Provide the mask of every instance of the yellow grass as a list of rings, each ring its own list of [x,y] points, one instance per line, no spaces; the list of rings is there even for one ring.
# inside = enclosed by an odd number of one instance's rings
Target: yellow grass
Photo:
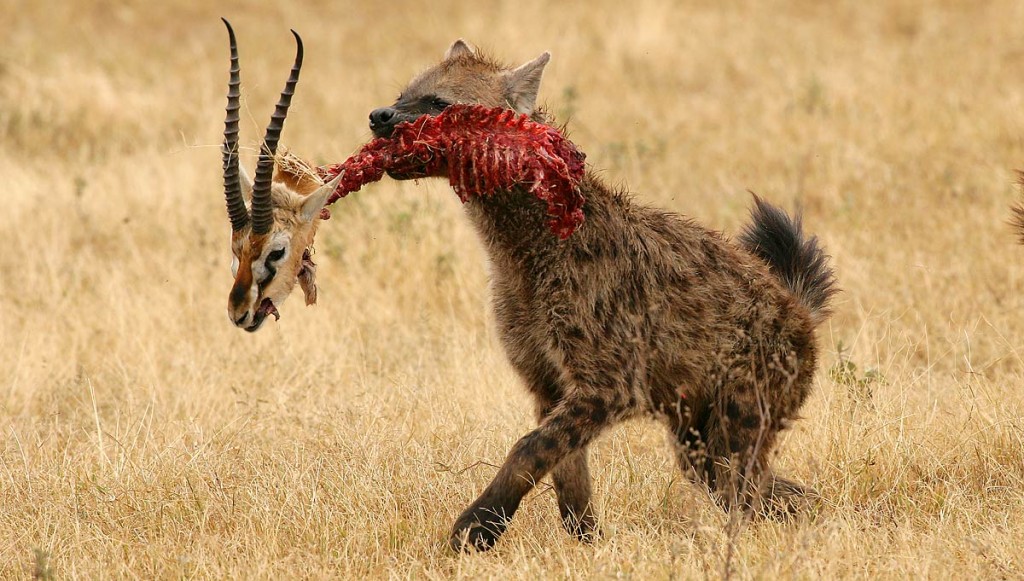
[[[1024,573],[1024,358],[1024,253],[1006,223],[1017,195],[1011,170],[1024,164],[1024,5],[1019,2],[695,2],[493,3],[241,3],[211,9],[206,2],[0,0],[0,410],[0,578],[613,578],[909,578],[1020,578]],[[821,236],[844,288],[835,317],[821,329],[822,365],[804,418],[787,435],[777,460],[782,472],[819,488],[827,502],[813,520],[750,526],[730,540],[724,515],[676,470],[660,425],[639,421],[604,436],[593,450],[596,498],[606,537],[594,546],[580,546],[562,532],[549,486],[530,494],[496,551],[457,558],[444,545],[451,521],[489,480],[511,444],[534,424],[528,398],[505,362],[487,314],[485,260],[455,198],[444,183],[381,183],[338,203],[318,239],[320,305],[308,309],[297,298],[282,307],[283,319],[252,336],[232,328],[225,311],[230,272],[218,153],[229,55],[219,15],[230,17],[240,37],[244,94],[243,137],[250,149],[263,129],[293,54],[289,26],[303,33],[308,57],[283,143],[319,162],[340,161],[367,139],[366,113],[391,101],[405,81],[460,35],[517,64],[551,49],[542,98],[610,182],[627,184],[637,197],[733,233],[745,219],[750,189],[788,207],[803,204],[807,227]]]

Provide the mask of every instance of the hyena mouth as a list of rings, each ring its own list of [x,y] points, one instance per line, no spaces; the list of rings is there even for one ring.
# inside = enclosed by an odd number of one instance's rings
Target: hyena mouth
[[[403,181],[419,179],[427,177],[431,177],[425,172],[398,172],[389,170],[385,173],[392,179],[399,181]]]
[[[384,127],[377,128],[373,130],[375,137],[381,139],[390,140],[394,135],[397,128],[406,126],[414,122],[422,116],[428,116],[428,113],[423,115],[403,115],[397,120]],[[425,167],[422,171],[415,169],[406,169],[403,171],[387,170],[386,173],[392,179],[399,181],[404,181],[432,177]]]
[[[275,321],[280,319],[280,315],[270,298],[264,298],[255,312],[252,324],[244,329],[249,332],[254,332],[260,328],[268,315],[274,315]]]

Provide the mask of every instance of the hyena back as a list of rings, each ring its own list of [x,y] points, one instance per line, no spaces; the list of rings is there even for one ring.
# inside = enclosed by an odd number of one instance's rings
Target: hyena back
[[[584,541],[597,534],[587,457],[587,446],[609,426],[638,415],[656,415],[668,425],[680,465],[692,479],[705,485],[724,508],[748,510],[755,514],[794,512],[814,492],[772,474],[768,459],[780,431],[795,418],[809,391],[816,362],[814,327],[828,316],[828,301],[836,289],[833,273],[815,239],[804,239],[799,221],[756,198],[751,223],[736,242],[669,212],[642,206],[588,173],[582,184],[586,222],[564,242],[547,233],[544,205],[520,191],[511,191],[469,201],[466,207],[491,262],[493,303],[500,339],[510,361],[535,398],[539,426],[517,442],[491,483],[454,523],[450,543],[454,550],[492,547],[528,490],[550,473],[565,529]],[[534,104],[548,54],[513,69],[484,57],[460,40],[451,46],[442,62],[413,79],[394,104],[370,114],[370,127],[378,137],[387,137],[397,123],[436,113],[451,103],[464,102],[509,107],[543,122],[547,119]]]

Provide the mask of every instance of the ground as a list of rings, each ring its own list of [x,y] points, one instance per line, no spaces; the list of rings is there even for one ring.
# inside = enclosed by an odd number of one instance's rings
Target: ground
[[[0,578],[705,578],[1019,578],[1024,575],[1024,358],[1024,252],[1007,223],[1018,194],[1013,169],[1024,165],[1024,4],[1017,2],[704,2],[484,3],[246,3],[0,0],[0,202]],[[748,189],[786,207],[803,206],[806,228],[822,237],[844,290],[819,339],[823,355],[813,397],[780,446],[780,472],[818,488],[825,503],[811,518],[734,529],[706,495],[677,473],[661,427],[640,421],[603,436],[592,454],[603,539],[591,546],[576,544],[560,528],[552,490],[542,482],[493,552],[457,558],[445,547],[450,523],[484,486],[512,443],[532,425],[531,405],[499,350],[487,312],[485,259],[454,195],[442,182],[382,182],[336,204],[318,239],[320,304],[307,308],[296,297],[281,307],[283,318],[252,336],[233,328],[226,315],[230,257],[218,154],[229,58],[222,14],[235,24],[242,56],[243,134],[247,164],[292,61],[292,26],[306,41],[306,65],[282,143],[320,163],[341,161],[369,137],[367,113],[392,101],[407,79],[440,57],[450,42],[461,36],[516,64],[552,51],[540,96],[608,181],[628,187],[640,201],[674,210],[729,233],[737,232],[752,201]]]

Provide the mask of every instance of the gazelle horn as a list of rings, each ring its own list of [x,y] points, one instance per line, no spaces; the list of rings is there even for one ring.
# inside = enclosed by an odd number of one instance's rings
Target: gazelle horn
[[[271,192],[271,184],[277,147],[289,106],[298,80],[303,58],[303,46],[301,38],[295,31],[291,30],[296,40],[297,46],[296,56],[290,75],[267,128],[258,161],[254,180],[252,200],[252,230],[254,234],[265,234],[269,232],[273,223]]]
[[[239,231],[245,227],[249,219],[248,211],[244,202],[240,186],[238,147],[240,97],[240,68],[235,35],[229,21],[222,19],[228,29],[231,55],[231,63],[225,122],[224,141],[222,150],[223,158],[223,178],[228,212],[233,231]]]

